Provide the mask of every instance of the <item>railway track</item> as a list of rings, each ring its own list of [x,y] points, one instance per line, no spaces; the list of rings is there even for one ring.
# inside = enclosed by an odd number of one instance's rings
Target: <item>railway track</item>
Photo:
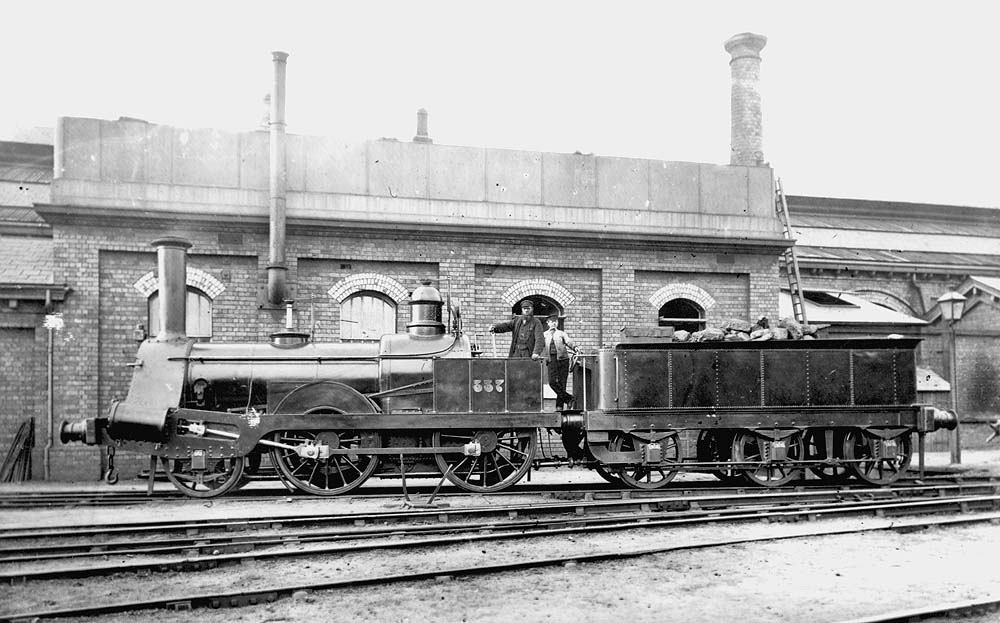
[[[267,603],[302,592],[372,586],[384,587],[403,582],[438,581],[477,575],[491,575],[538,568],[596,563],[695,549],[719,548],[745,544],[870,532],[879,530],[910,531],[933,527],[941,529],[975,523],[1000,521],[1000,513],[992,512],[958,517],[910,519],[877,526],[842,528],[813,527],[807,531],[784,530],[780,533],[748,538],[721,538],[685,544],[673,544],[654,547],[531,558],[494,564],[480,564],[436,568],[418,572],[374,574],[346,579],[301,581],[277,584],[272,582],[265,587],[250,590],[177,593],[166,597],[110,602],[106,600],[51,609],[0,614],[0,621],[20,622],[48,618],[95,616],[113,613],[158,608],[177,610],[189,610],[200,607],[235,607]]]
[[[169,502],[203,504],[206,500],[188,497],[173,489],[160,488],[151,493],[134,489],[130,490],[31,492],[13,491],[0,492],[0,509],[40,508],[66,506],[124,506],[157,502]],[[677,481],[656,490],[619,489],[605,482],[574,485],[570,490],[565,484],[548,484],[525,482],[510,490],[490,494],[491,497],[500,498],[525,494],[548,493],[556,495],[620,495],[622,491],[631,491],[633,496],[660,495],[665,492],[710,490],[719,491],[751,491],[760,489],[744,485],[729,485],[713,480],[709,481]],[[226,499],[250,502],[267,502],[277,498],[293,496],[298,499],[313,499],[299,490],[290,491],[274,482],[264,481],[262,487],[241,490],[228,494]],[[943,473],[923,478],[904,478],[893,484],[895,488],[921,485],[929,482],[974,485],[997,482],[995,477],[965,476]],[[359,489],[339,499],[398,499],[401,495],[398,483]],[[803,488],[830,488],[830,483],[820,480],[804,480],[767,490],[774,491],[785,491]],[[427,495],[435,489],[435,484],[409,484],[408,491],[414,495]],[[472,496],[450,485],[442,488],[443,496]],[[854,489],[870,490],[855,483],[838,487],[846,491]]]
[[[942,618],[950,619],[986,616],[993,617],[1000,611],[1000,599],[986,598],[987,599],[970,600],[959,602],[951,602],[928,607],[899,610],[881,614],[841,621],[837,623],[914,623],[921,621],[938,620]],[[996,620],[994,617],[988,620]]]
[[[47,528],[0,528],[0,553],[14,541],[29,539],[51,540],[66,537],[97,539],[113,535],[122,536],[143,534],[198,533],[213,530],[233,531],[314,526],[382,524],[419,520],[451,521],[471,518],[525,516],[566,512],[578,514],[655,506],[660,510],[711,510],[775,504],[858,502],[906,499],[959,499],[970,496],[988,496],[1000,493],[1000,483],[990,478],[972,482],[928,484],[879,488],[791,487],[782,489],[706,488],[688,488],[673,490],[634,490],[590,489],[558,490],[542,499],[531,499],[525,502],[470,506],[451,506],[445,497],[441,507],[372,512],[328,513],[295,512],[255,517],[177,521],[146,521],[58,526]],[[88,546],[99,546],[100,542],[89,541]],[[461,499],[468,499],[468,494],[458,494]]]
[[[845,531],[913,530],[1000,521],[1000,498],[995,489],[971,491],[967,484],[874,490],[862,495],[833,491],[762,492],[749,495],[665,495],[635,499],[601,500],[587,499],[476,508],[270,518],[253,521],[215,522],[146,523],[128,526],[95,526],[85,531],[75,528],[45,532],[5,530],[0,534],[4,567],[0,577],[8,582],[31,583],[48,578],[92,578],[122,572],[145,573],[212,568],[229,564],[288,559],[321,560],[361,553],[368,555],[406,549],[422,551],[478,542],[493,548],[501,541],[526,540],[558,536],[570,538],[600,532],[754,521],[788,524],[763,540],[812,537],[846,533],[812,520],[828,517],[868,516],[880,518],[880,524]],[[527,559],[490,565],[440,568],[421,574],[378,574],[333,581],[301,581],[257,591],[216,591],[181,594],[162,599],[93,604],[3,615],[4,620],[29,620],[33,617],[85,616],[125,610],[162,607],[185,608],[259,603],[302,591],[489,573],[650,555],[678,549],[679,545],[614,553],[602,552]],[[127,538],[95,544],[95,535],[112,530]],[[717,539],[697,547],[719,547],[748,541],[744,539]],[[139,535],[172,533],[184,536],[133,541]],[[269,530],[271,534],[231,535],[234,530]],[[55,539],[68,539],[72,533],[80,542],[51,543]],[[961,513],[954,517],[926,517],[941,512]],[[85,551],[88,541],[101,551]],[[32,549],[32,540],[47,543]],[[306,525],[324,528],[304,531]]]

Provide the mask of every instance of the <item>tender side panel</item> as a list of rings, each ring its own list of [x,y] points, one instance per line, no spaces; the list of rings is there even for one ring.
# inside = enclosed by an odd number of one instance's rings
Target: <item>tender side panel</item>
[[[637,408],[662,407],[670,404],[669,368],[669,352],[663,351],[636,351],[627,353],[620,365],[624,367],[623,403],[630,407]]]
[[[807,404],[818,406],[851,406],[851,355],[849,350],[824,350],[808,351],[808,374],[809,400]]]
[[[810,383],[809,364],[809,351],[797,350],[793,351],[777,350],[762,351],[764,374],[764,404],[769,405],[803,405],[808,403]]]
[[[839,407],[889,405],[910,405],[916,401],[915,362],[913,349],[908,345],[898,347],[883,339],[881,343],[859,342],[858,348],[832,347],[805,348],[796,343],[791,347],[730,345],[650,349],[620,347],[613,351],[603,351],[600,357],[601,391],[600,409],[609,410],[637,409]]]
[[[917,402],[916,369],[916,353],[912,350],[897,350],[895,353],[895,360],[897,402],[900,404],[911,404]]]
[[[700,350],[687,350],[672,352],[673,382],[673,407],[710,407],[715,405],[716,387],[715,371],[713,367],[715,356],[714,351]]]
[[[895,361],[895,352],[887,350],[856,350],[851,353],[854,375],[854,403],[860,405],[894,404],[897,402],[896,391],[897,379],[893,369]]]
[[[717,396],[716,405],[722,407],[752,407],[761,405],[760,389],[761,381],[760,350],[719,350],[713,366],[716,370],[717,386]]]

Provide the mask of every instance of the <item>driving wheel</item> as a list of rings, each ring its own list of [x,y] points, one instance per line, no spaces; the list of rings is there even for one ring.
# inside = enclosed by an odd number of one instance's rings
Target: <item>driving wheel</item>
[[[509,429],[505,430],[459,430],[437,431],[433,432],[432,445],[436,447],[474,448],[478,443],[479,455],[468,455],[461,452],[435,454],[435,460],[438,467],[452,483],[463,489],[474,492],[497,492],[511,486],[520,480],[529,470],[537,448],[537,433],[535,429]]]
[[[353,453],[349,450],[381,447],[381,438],[376,431],[312,431],[294,430],[276,432],[272,440],[290,447],[271,447],[271,459],[283,478],[295,487],[311,494],[325,496],[338,495],[355,489],[368,479],[378,466],[378,456]],[[347,450],[347,453],[330,454],[324,457],[320,450],[324,447],[334,450]]]

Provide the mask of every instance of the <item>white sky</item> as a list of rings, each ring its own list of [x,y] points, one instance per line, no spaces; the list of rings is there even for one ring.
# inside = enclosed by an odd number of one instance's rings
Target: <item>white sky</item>
[[[126,115],[168,125],[248,130],[260,123],[272,78],[271,50],[289,51],[287,86],[288,132],[362,140],[382,137],[413,138],[418,107],[430,111],[429,133],[436,143],[728,164],[730,140],[730,73],[723,41],[747,30],[769,37],[761,56],[765,154],[791,194],[1000,207],[1000,101],[995,2],[896,0],[819,2],[641,1],[354,2],[220,1],[126,2],[26,0],[5,4],[0,35],[4,83],[0,138],[15,138],[32,126],[52,127],[59,115],[113,119]]]

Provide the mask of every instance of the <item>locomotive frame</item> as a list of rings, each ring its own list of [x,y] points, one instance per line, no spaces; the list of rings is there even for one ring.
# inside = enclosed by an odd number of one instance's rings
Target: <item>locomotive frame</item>
[[[175,238],[156,241],[159,273],[161,332],[140,345],[128,397],[112,406],[107,416],[62,425],[61,439],[137,451],[162,460],[168,477],[184,494],[214,498],[242,485],[265,449],[285,486],[320,495],[337,495],[354,489],[373,475],[437,474],[467,491],[496,492],[517,483],[534,466],[539,428],[559,431],[569,460],[587,465],[611,482],[639,488],[660,488],[682,471],[711,472],[721,479],[779,487],[808,471],[828,480],[853,476],[877,486],[892,483],[907,470],[912,456],[911,435],[917,432],[922,472],[924,435],[940,427],[955,427],[954,415],[916,403],[915,339],[876,339],[679,343],[661,340],[620,344],[579,360],[574,373],[575,408],[554,412],[543,410],[543,364],[530,360],[482,358],[456,323],[443,324],[441,294],[427,283],[413,290],[407,333],[384,336],[378,344],[318,344],[293,329],[290,310],[285,331],[274,334],[269,344],[200,343],[184,336],[184,300],[187,242]]]

